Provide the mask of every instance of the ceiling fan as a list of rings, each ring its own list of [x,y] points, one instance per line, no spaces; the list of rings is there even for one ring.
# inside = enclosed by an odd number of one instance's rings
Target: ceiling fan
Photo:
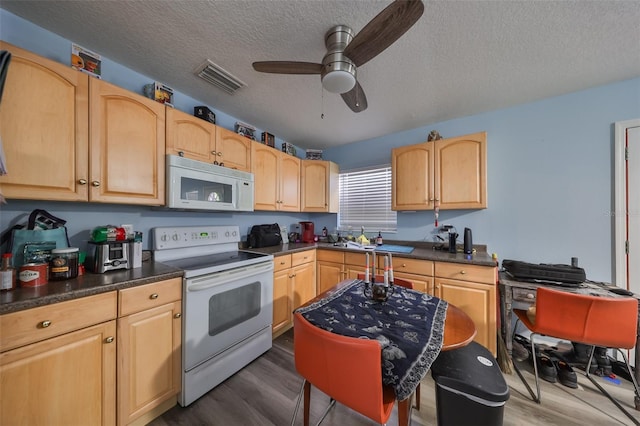
[[[286,61],[268,61],[254,62],[253,67],[256,71],[268,73],[287,74],[319,74],[324,88],[328,91],[334,93],[340,93],[343,99],[352,111],[357,112],[364,111],[367,107],[367,100],[363,90],[356,78],[356,68],[361,66],[379,54],[391,45],[416,23],[423,13],[424,6],[421,0],[395,0],[374,18],[356,35],[352,29],[344,25],[338,25],[331,28],[325,35],[325,44],[328,50],[321,63]]]

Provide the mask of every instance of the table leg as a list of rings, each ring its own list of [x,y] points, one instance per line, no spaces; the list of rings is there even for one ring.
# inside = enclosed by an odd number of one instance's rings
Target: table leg
[[[398,402],[398,418],[399,426],[409,426],[409,419],[412,396],[410,396],[404,400]]]

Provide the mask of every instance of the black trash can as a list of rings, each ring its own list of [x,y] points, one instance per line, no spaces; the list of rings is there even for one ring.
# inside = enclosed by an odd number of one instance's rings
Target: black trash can
[[[437,425],[442,426],[461,426],[465,425],[474,426],[498,426],[503,424],[504,406],[509,397],[509,389],[493,355],[484,346],[472,341],[469,345],[455,350],[441,352],[431,368],[432,376],[436,384],[436,395]]]

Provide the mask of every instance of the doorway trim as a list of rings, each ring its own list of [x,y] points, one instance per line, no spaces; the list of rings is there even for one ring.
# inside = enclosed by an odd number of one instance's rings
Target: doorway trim
[[[627,210],[626,201],[627,186],[626,177],[626,166],[625,151],[627,135],[627,129],[636,127],[640,127],[640,119],[633,119],[614,123],[614,135],[615,139],[614,154],[614,184],[615,208],[613,213],[614,221],[614,233],[615,241],[614,245],[615,253],[614,252],[615,262],[614,266],[615,274],[615,285],[626,289],[628,287],[627,278],[627,256],[625,248],[627,229],[626,214]]]

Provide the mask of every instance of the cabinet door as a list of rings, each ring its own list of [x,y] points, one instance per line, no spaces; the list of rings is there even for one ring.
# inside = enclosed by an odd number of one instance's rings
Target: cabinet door
[[[278,168],[280,153],[275,149],[259,143],[255,142],[252,145],[252,167],[251,169],[254,174],[254,209],[258,210],[277,211],[279,206],[278,197],[279,188],[278,177]]]
[[[46,59],[1,41],[0,50],[9,50],[12,56],[6,79],[0,112],[0,135],[3,144],[8,174],[0,177],[0,191],[6,198],[75,201],[88,201],[88,94],[89,76],[62,64]]]
[[[92,78],[90,82],[90,170],[91,182],[90,201],[132,204],[157,205],[164,205],[165,169],[165,106],[159,103],[100,80]]]
[[[278,210],[300,212],[300,159],[287,154],[281,153],[279,180],[280,187],[279,196],[280,201]]]
[[[433,192],[434,180],[434,155],[433,142],[419,144],[392,149],[392,210],[426,210],[434,208],[434,196]]]
[[[118,319],[118,417],[119,425],[126,425],[168,400],[175,399],[181,388],[181,302],[177,301]]]
[[[398,272],[394,271],[394,277],[405,279],[409,281],[413,284],[413,289],[417,290],[427,294],[434,295],[434,278],[432,277],[414,274]]]
[[[481,284],[456,280],[446,279],[435,277],[435,296],[443,299],[459,308],[469,315],[476,325],[477,334],[474,340],[487,348],[496,356],[496,339],[497,335],[496,324],[496,303],[495,286],[487,284]]]
[[[292,304],[293,302],[292,309],[295,309],[307,302],[316,296],[316,266],[315,262],[310,262],[305,264],[292,268],[293,281]]]
[[[229,168],[250,172],[251,170],[251,150],[252,142],[250,139],[226,129],[217,126],[216,139],[216,148],[217,162]]]
[[[116,402],[116,322],[114,320],[5,352],[0,355],[0,424],[6,425],[29,424],[54,425],[115,425]]]
[[[291,269],[286,269],[274,273],[273,306],[273,318],[272,331],[274,334],[288,327],[292,321],[292,306],[290,294],[291,282]]]
[[[328,185],[329,173],[329,163],[325,161],[313,160],[301,160],[301,211],[306,212],[328,212],[329,205],[328,201],[329,191]]]
[[[169,107],[166,110],[166,154],[181,155],[187,158],[205,162],[212,163],[217,160],[215,148],[216,140],[216,126],[204,120]]]
[[[435,168],[435,193],[440,202],[440,209],[478,209],[487,207],[486,190],[486,132],[454,138],[445,139],[436,141]]]
[[[317,294],[320,294],[333,287],[338,283],[344,280],[346,276],[343,271],[343,263],[336,263],[321,261],[317,261],[317,280],[316,284],[317,288]]]

